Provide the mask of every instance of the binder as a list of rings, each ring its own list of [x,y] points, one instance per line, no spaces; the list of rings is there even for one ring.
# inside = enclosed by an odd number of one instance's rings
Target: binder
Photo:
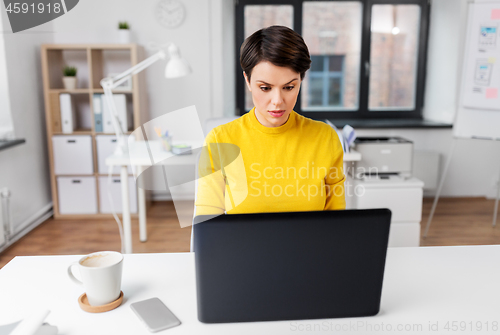
[[[60,104],[61,124],[63,133],[72,133],[76,128],[76,111],[71,94],[63,93],[59,95]]]
[[[128,131],[128,123],[129,125],[127,111],[126,98],[125,94],[113,94],[113,98],[117,114],[118,121],[120,125],[122,130],[124,133]],[[109,133],[113,134],[115,133],[112,122],[112,117],[110,113],[106,99],[104,96],[102,96],[103,110],[102,118],[103,122],[103,133]]]
[[[114,94],[113,96],[116,107],[117,108],[118,120],[122,130],[124,133],[128,131],[128,123],[129,125],[127,114],[126,95],[124,94]]]
[[[94,126],[95,132],[103,132],[103,120],[102,115],[103,117],[102,110],[102,94],[94,94],[93,97],[94,120],[95,125]]]
[[[110,112],[108,107],[108,103],[106,99],[106,97],[103,93],[102,97],[102,120],[103,132],[105,133],[109,133],[113,134],[115,133],[111,119],[111,117]]]

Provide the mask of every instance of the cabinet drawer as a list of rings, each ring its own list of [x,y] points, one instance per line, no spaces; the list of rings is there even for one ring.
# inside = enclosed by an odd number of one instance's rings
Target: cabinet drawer
[[[57,180],[58,193],[59,213],[62,214],[97,214],[96,184],[95,177],[87,177],[58,177]]]
[[[66,175],[70,174],[74,175],[79,174],[93,174],[92,140],[90,136],[85,135],[71,136],[61,135],[63,136],[53,136],[52,140],[54,160],[54,171],[56,175]]]
[[[117,143],[116,136],[112,135],[97,135],[96,138],[97,155],[97,159],[98,173],[101,174],[108,174],[108,167],[105,162],[106,158],[113,154],[115,150]],[[113,174],[120,174],[120,166],[113,166]],[[130,164],[128,167],[128,173],[132,175],[132,170]]]
[[[108,177],[101,176],[103,177],[99,177],[99,193],[100,213],[112,213],[110,199],[109,201],[108,186]],[[120,177],[112,177],[110,186],[109,184],[109,189],[113,203],[113,206],[115,213],[122,213],[123,211],[122,207],[121,186],[121,181]],[[130,213],[137,213],[137,193],[136,184],[133,176],[130,176],[128,181],[129,183],[129,197]]]
[[[420,222],[421,220],[423,191],[422,188],[386,188],[382,189],[364,188],[364,194],[360,193],[356,200],[358,209],[381,208],[389,208],[392,213],[391,222]]]

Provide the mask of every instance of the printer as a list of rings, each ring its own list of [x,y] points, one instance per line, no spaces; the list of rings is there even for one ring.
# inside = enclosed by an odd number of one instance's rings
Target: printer
[[[351,170],[351,174],[354,178],[359,179],[373,178],[382,179],[394,179],[392,178],[405,179],[411,177],[412,173],[413,143],[406,139],[399,137],[358,137],[354,142],[355,146],[355,150],[361,154],[361,160],[355,163]]]

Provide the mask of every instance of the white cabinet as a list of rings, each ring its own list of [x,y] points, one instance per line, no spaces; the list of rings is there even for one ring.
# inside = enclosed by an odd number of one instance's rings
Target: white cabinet
[[[75,175],[79,174],[90,175],[94,173],[93,165],[92,144],[92,140],[90,135],[80,135],[72,136],[61,135],[57,136],[53,136],[52,139],[54,162],[54,173],[57,175]]]
[[[380,208],[388,208],[392,211],[391,222],[391,226],[389,238],[389,247],[412,246],[419,246],[420,242],[420,225],[422,209],[423,189],[424,183],[416,178],[403,179],[399,177],[395,176],[385,180],[378,179],[366,180],[356,180],[349,177],[346,181],[346,196],[347,208],[359,209]]]
[[[96,138],[97,155],[97,159],[98,173],[101,174],[108,174],[108,167],[105,162],[105,160],[108,156],[112,155],[115,150],[117,144],[117,140],[115,135],[97,135]],[[112,174],[120,174],[120,166],[114,166]],[[132,175],[132,170],[130,164],[128,167],[128,173]]]
[[[99,193],[100,213],[112,213],[112,209],[111,204],[109,197],[111,196],[113,207],[115,213],[122,213],[121,183],[120,176],[112,176],[110,185],[108,182],[108,177],[104,176],[99,176]],[[130,176],[128,181],[129,185],[129,195],[130,213],[137,213],[137,193],[136,184],[133,176]]]
[[[389,208],[392,213],[392,222],[421,222],[422,205],[423,191],[421,186],[410,183],[403,182],[396,185],[389,183],[358,183],[358,185],[362,185],[365,193],[357,197],[357,208],[363,209],[372,208]]]
[[[95,176],[84,176],[82,177],[57,177],[59,213],[64,214],[97,214],[96,184]]]

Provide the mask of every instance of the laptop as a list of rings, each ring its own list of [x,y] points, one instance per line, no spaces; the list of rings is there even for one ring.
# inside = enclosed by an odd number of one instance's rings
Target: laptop
[[[376,315],[379,311],[390,224],[391,212],[387,209],[370,209],[366,210],[353,210],[220,215],[215,217],[199,216],[194,219],[194,241],[198,318],[202,323],[220,323],[356,317]]]

